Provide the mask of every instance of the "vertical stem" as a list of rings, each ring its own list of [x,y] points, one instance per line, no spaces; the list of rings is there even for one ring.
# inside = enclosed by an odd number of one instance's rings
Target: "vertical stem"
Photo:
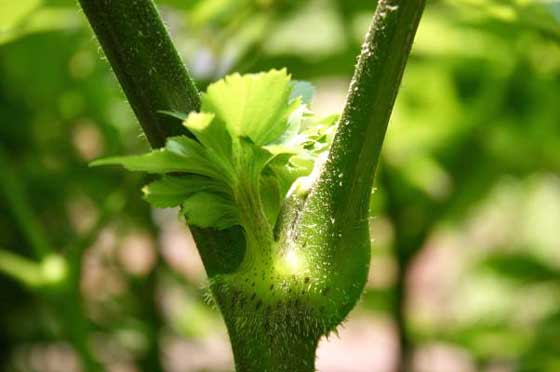
[[[0,147],[0,189],[25,237],[28,241],[36,258],[43,258],[51,252],[46,234],[41,225],[37,220],[27,196],[24,191],[24,186],[20,181],[10,166],[8,158]]]
[[[226,321],[234,355],[236,372],[268,371],[273,372],[315,372],[315,356],[318,343],[318,338],[299,335],[294,328],[284,335],[282,330],[272,331],[266,328],[264,322],[260,325],[264,327],[244,327],[235,324],[235,320],[231,321]]]
[[[378,160],[390,116],[420,18],[423,12],[425,0],[381,0],[378,4],[372,24],[367,35],[351,85],[343,114],[325,166],[308,200],[309,209],[318,210],[335,210],[333,217],[350,225],[367,218],[369,197]]]
[[[175,49],[152,0],[121,1],[111,0],[79,0],[82,7],[128,99],[151,146],[155,148],[162,147],[168,137],[181,134],[189,135],[188,131],[170,116],[159,114],[161,110],[185,112],[196,111],[200,106],[200,98],[194,83]],[[230,258],[232,249],[224,251],[223,246],[238,247],[241,234],[238,230],[215,231],[207,229],[192,228],[193,235],[209,276],[228,271],[240,261],[236,255]],[[145,314],[154,321],[151,328],[154,338],[143,367],[147,370],[161,370],[157,338],[158,326],[157,310],[153,307]],[[154,290],[149,284],[143,289],[149,292]],[[145,295],[153,297],[153,292]],[[150,306],[156,305],[150,301]]]
[[[82,368],[86,372],[99,372],[103,370],[101,365],[92,351],[90,343],[91,324],[85,313],[83,300],[78,283],[72,283],[69,291],[64,293],[64,296],[59,296],[53,299],[55,305],[54,308],[63,323],[65,335],[79,356]]]
[[[199,109],[200,103],[198,92],[184,65],[175,49],[152,0],[121,1],[111,0],[78,0],[88,18],[107,57],[152,147],[163,147],[167,136],[187,133],[173,118],[158,114],[159,110],[174,110],[182,112],[189,112]]]
[[[394,320],[396,324],[399,347],[399,356],[397,360],[397,367],[396,371],[401,372],[408,372],[410,369],[410,365],[413,348],[409,337],[408,328],[408,323],[406,311],[407,299],[408,296],[407,291],[406,282],[409,266],[409,261],[403,257],[405,256],[397,253],[397,261],[398,271],[395,286]],[[403,248],[396,244],[395,248],[397,251]]]
[[[398,269],[397,276],[394,288],[395,292],[395,300],[393,306],[393,314],[399,345],[398,363],[395,372],[410,372],[412,367],[412,359],[415,347],[414,343],[410,336],[409,324],[407,314],[407,306],[408,294],[407,281],[412,262],[425,244],[434,224],[438,219],[439,210],[434,207],[432,218],[427,221],[417,222],[414,228],[410,228],[409,218],[404,213],[412,202],[407,199],[403,199],[399,192],[405,187],[399,177],[391,167],[384,167],[382,175],[384,188],[386,196],[386,213],[394,225],[395,233],[395,240],[393,246],[393,253]]]
[[[198,91],[176,50],[152,0],[78,0],[94,31],[128,99],[151,146],[155,148],[164,146],[167,137],[183,134],[190,135],[188,131],[173,118],[168,115],[161,115],[160,110],[170,111],[189,112],[199,110],[200,100]],[[229,271],[232,260],[223,259],[223,245],[240,237],[239,232],[230,230],[216,231],[205,229],[191,228],[196,243],[208,274]]]
[[[367,216],[367,208],[373,177],[390,114],[417,26],[426,0],[380,0],[373,23],[367,37],[353,81],[345,110],[327,163],[308,200],[309,208],[313,211],[337,210],[337,220],[349,225]],[[199,108],[198,93],[176,53],[152,1],[79,0],[152,146],[160,147],[168,136],[183,130],[180,126],[173,127],[158,114],[159,110],[191,111]],[[243,335],[243,329],[233,333],[231,324],[230,331],[240,370],[247,363],[245,370],[280,370],[281,366],[291,371],[312,369],[311,363],[300,363],[312,358],[316,344],[295,344],[291,354],[287,349],[259,365],[251,365],[257,355],[251,355],[251,351],[277,351],[277,346],[286,347],[266,330]],[[214,252],[215,239],[202,239],[201,247],[208,243]],[[195,228],[195,239],[207,236],[207,231],[198,232]],[[335,180],[340,174],[347,182]],[[243,343],[254,343],[243,350]],[[285,364],[285,358],[294,363]],[[298,358],[298,349],[302,357]]]
[[[396,238],[394,249],[398,270],[395,287],[394,319],[397,330],[399,345],[399,352],[397,372],[408,372],[412,370],[412,358],[414,353],[415,345],[410,336],[409,324],[407,314],[407,302],[409,293],[407,286],[407,282],[412,263],[424,245],[428,236],[430,229],[426,229],[413,236],[406,236],[403,238]],[[404,230],[397,222],[394,230],[398,232]],[[390,217],[394,221],[393,216]]]
[[[162,324],[162,320],[159,313],[156,291],[157,289],[157,278],[158,272],[157,268],[161,262],[159,257],[151,272],[145,277],[132,280],[131,290],[140,303],[140,310],[139,317],[146,325],[146,334],[148,342],[146,353],[141,356],[138,362],[139,366],[139,370],[149,372],[160,372],[164,370],[161,362],[160,349],[160,339],[159,334]]]

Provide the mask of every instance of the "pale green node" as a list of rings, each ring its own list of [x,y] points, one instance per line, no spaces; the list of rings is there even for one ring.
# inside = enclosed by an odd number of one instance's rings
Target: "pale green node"
[[[289,248],[277,261],[276,265],[277,269],[280,274],[291,275],[298,275],[302,274],[305,270],[307,265],[305,258],[301,254],[297,253],[295,249]]]
[[[41,264],[41,268],[42,278],[45,284],[50,285],[56,285],[64,282],[68,275],[68,266],[66,260],[62,256],[58,255],[50,255],[45,258]]]

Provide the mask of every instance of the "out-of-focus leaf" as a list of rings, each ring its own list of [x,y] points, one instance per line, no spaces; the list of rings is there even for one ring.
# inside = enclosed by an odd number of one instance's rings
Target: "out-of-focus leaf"
[[[75,28],[81,24],[80,15],[74,7],[51,7],[44,5],[38,0],[28,0],[18,1],[0,0],[0,45],[32,33]]]
[[[480,263],[480,267],[486,269],[490,270],[509,279],[526,284],[553,281],[560,281],[560,270],[552,267],[527,253],[523,253],[509,254],[506,253],[502,254],[496,254],[487,258]]]
[[[15,27],[18,23],[22,22],[25,18],[29,16],[31,12],[38,8],[41,4],[41,0],[24,0],[16,1],[4,0],[0,0],[0,32],[5,32],[11,28]]]
[[[309,58],[318,58],[322,56],[331,55],[344,49],[345,45],[345,31],[340,18],[331,2],[327,1],[309,1],[292,17],[280,23],[275,31],[268,39],[264,46],[267,53],[279,55],[282,54],[293,54],[302,55]]]
[[[560,41],[560,17],[558,17],[558,5],[557,1],[552,1],[548,2],[536,0],[448,0],[449,4],[461,8],[466,14],[466,18],[479,22],[482,20],[490,18],[501,22],[514,25],[521,29],[527,29],[541,33],[544,36],[556,41]]]
[[[545,372],[556,372],[560,367],[560,312],[557,312],[545,318],[538,324],[531,347],[520,357],[519,372],[530,372],[534,371]]]
[[[527,328],[517,328],[511,327],[507,322],[489,323],[482,321],[481,322],[437,332],[431,335],[424,335],[423,338],[430,340],[436,339],[440,341],[445,341],[459,345],[466,348],[470,352],[477,358],[481,360],[488,360],[506,358],[513,358],[525,352],[530,347],[532,339],[532,330]]]

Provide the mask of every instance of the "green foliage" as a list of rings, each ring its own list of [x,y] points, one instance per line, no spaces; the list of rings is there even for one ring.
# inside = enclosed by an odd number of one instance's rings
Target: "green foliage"
[[[500,183],[556,177],[560,170],[559,104],[558,2],[511,0],[444,0],[429,3],[390,125],[374,199],[372,279],[356,310],[360,319],[395,319],[394,329],[409,340],[406,348],[423,358],[424,347],[435,344],[457,348],[472,370],[558,371],[559,300],[557,280],[550,279],[559,268],[556,253],[557,197],[535,206],[537,214],[514,209],[529,192],[523,188],[515,198],[504,200]],[[165,254],[149,274],[131,276],[116,257],[122,245],[108,237],[142,231],[166,251],[172,222],[153,210],[135,194],[144,182],[141,176],[107,168],[86,168],[91,156],[82,154],[83,138],[94,155],[143,153],[148,148],[114,78],[73,0],[45,0],[29,11],[25,9],[37,1],[0,1],[0,142],[27,198],[36,222],[16,219],[18,208],[12,208],[3,189],[0,193],[0,246],[24,259],[33,256],[35,239],[29,226],[40,225],[49,239],[48,249],[65,258],[81,246],[86,247],[83,280],[89,284],[89,262],[99,247],[112,249],[96,267],[109,272],[95,292],[83,292],[84,307],[71,300],[52,307],[43,287],[31,291],[20,285],[44,270],[41,259],[30,259],[31,266],[22,266],[6,258],[0,262],[0,370],[35,370],[28,360],[44,357],[40,350],[60,341],[77,340],[83,325],[75,321],[80,311],[90,314],[94,337],[124,351],[114,358],[148,372],[158,371],[149,361],[159,354],[175,356],[166,344],[157,345],[157,334],[171,333],[192,342],[224,332],[221,318],[197,294],[201,285],[196,269],[183,276],[183,266]],[[181,47],[182,55],[201,88],[231,71],[265,71],[276,66],[289,66],[291,73],[316,85],[320,93],[313,110],[329,113],[339,109],[374,2],[338,0],[294,1],[291,10],[279,8],[284,1],[251,1],[161,0],[173,38]],[[176,177],[171,172],[150,185],[150,203],[158,207],[178,206],[198,183],[194,175]],[[476,256],[476,268],[461,280],[447,278],[446,272],[471,263],[463,255],[443,260],[431,250],[439,244],[443,227],[447,253]],[[126,208],[108,215],[103,206],[109,194],[116,189],[127,197]],[[444,263],[426,294],[416,276],[439,262]],[[419,255],[411,266],[401,267],[395,258],[407,249]],[[405,272],[411,284],[403,294],[395,289],[395,272]],[[179,294],[169,314],[167,303],[153,307],[154,287],[158,298]],[[262,182],[278,183],[278,174],[288,170],[282,165],[261,175]],[[399,296],[409,302],[403,324],[397,319]],[[482,207],[492,214],[491,222],[471,214]],[[216,325],[211,328],[192,312],[193,307]],[[214,194],[224,185],[211,186],[208,177],[200,176]],[[275,203],[277,194],[262,195],[263,203]],[[438,283],[450,289],[443,304]],[[519,243],[529,231],[538,242]],[[290,158],[308,169],[309,160]],[[211,365],[207,369],[228,370],[232,367]],[[493,190],[502,196],[496,200],[487,198]],[[363,342],[359,349],[369,350],[373,345]],[[219,251],[227,262],[239,262]],[[93,220],[98,229],[84,229]],[[473,226],[478,233],[474,237],[468,233]],[[490,274],[494,281],[479,281]],[[351,339],[352,320],[347,328]],[[197,328],[196,336],[186,329]],[[37,355],[23,352],[37,349]]]
[[[76,28],[79,23],[74,16],[74,12],[73,3],[65,0],[56,1],[26,0],[15,2],[7,0],[0,0],[0,44],[7,43],[16,40],[21,37],[35,33]]]
[[[165,148],[141,156],[117,157],[94,161],[92,165],[120,164],[132,171],[142,171],[164,176],[144,188],[145,199],[157,207],[180,207],[188,222],[195,226],[223,229],[240,224],[247,230],[253,230],[249,208],[258,208],[271,227],[275,226],[280,208],[292,184],[299,178],[309,174],[317,156],[325,150],[332,137],[332,125],[337,116],[318,120],[309,111],[307,105],[310,101],[313,91],[308,83],[292,82],[285,70],[273,70],[266,73],[243,75],[231,75],[209,86],[207,92],[201,96],[201,112],[184,115],[175,113],[171,115],[185,117],[183,124],[196,138],[181,136],[168,139]],[[248,200],[256,201],[250,206],[242,204]]]
[[[527,285],[545,282],[560,284],[560,270],[552,266],[548,265],[532,255],[527,253],[518,253],[516,254],[499,254],[488,257],[480,263],[480,268],[488,270],[516,282]]]

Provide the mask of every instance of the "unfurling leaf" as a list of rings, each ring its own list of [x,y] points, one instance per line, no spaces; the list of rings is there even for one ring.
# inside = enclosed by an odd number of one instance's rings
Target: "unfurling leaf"
[[[238,211],[231,200],[224,196],[218,194],[207,192],[201,192],[195,194],[186,200],[183,204],[183,212],[189,223],[200,227],[207,228],[211,227],[219,229],[224,229],[239,224],[240,222]]]

